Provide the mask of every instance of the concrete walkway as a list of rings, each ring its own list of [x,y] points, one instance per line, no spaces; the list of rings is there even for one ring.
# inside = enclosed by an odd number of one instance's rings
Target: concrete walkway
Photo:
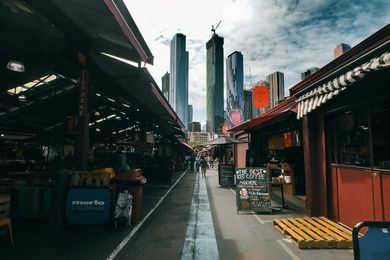
[[[198,173],[196,178],[193,198],[190,213],[190,217],[187,226],[186,237],[181,260],[191,259],[198,260],[208,259],[209,260],[218,260],[219,256],[217,244],[214,231],[213,220],[211,214],[205,179]]]
[[[353,255],[352,250],[330,249],[300,249],[272,226],[272,220],[276,218],[284,218],[300,216],[303,214],[294,210],[274,210],[273,214],[237,213],[235,194],[233,189],[220,187],[218,183],[218,174],[216,170],[208,170],[206,180],[209,198],[213,219],[218,247],[220,255],[220,259],[241,259],[254,259],[258,260],[263,259],[295,259],[293,260],[306,259],[353,259]],[[280,204],[274,201],[273,204]]]

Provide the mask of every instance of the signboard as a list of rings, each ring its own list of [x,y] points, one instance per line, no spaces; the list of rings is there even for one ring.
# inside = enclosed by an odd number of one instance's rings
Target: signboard
[[[234,175],[235,171],[234,164],[220,164],[218,169],[219,173],[219,185],[224,186],[233,186],[234,184]]]
[[[68,224],[103,224],[108,223],[110,219],[111,207],[111,190],[104,188],[80,188],[74,187],[69,189],[66,206],[66,219]]]
[[[265,108],[269,106],[269,83],[264,81],[260,81],[253,89],[252,95],[253,101],[255,108]]]
[[[236,197],[237,211],[245,211],[268,212],[272,212],[269,184],[269,176],[267,168],[253,167],[248,168],[240,168],[236,169]]]

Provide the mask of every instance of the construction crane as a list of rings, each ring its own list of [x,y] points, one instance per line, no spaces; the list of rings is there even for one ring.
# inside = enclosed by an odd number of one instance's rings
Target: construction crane
[[[219,26],[221,22],[220,20],[217,25],[214,27],[214,25],[212,25],[212,29],[210,30],[214,33],[212,34],[215,34],[217,29]]]

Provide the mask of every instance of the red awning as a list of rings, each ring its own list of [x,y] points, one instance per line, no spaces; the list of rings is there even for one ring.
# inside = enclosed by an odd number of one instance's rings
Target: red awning
[[[245,122],[230,129],[227,131],[231,132],[244,130],[244,131],[261,125],[262,124],[270,122],[275,119],[287,114],[291,112],[295,113],[297,112],[297,108],[296,99],[293,97],[289,97],[284,101],[270,110],[255,118]]]
[[[188,144],[184,142],[179,140],[182,145],[183,145],[188,149],[192,151],[193,151],[193,147]]]

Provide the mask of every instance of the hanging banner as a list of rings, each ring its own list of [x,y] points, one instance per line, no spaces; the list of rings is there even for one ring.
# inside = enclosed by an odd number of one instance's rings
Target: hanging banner
[[[268,82],[264,81],[260,81],[253,89],[253,96],[252,94],[253,99],[253,103],[256,108],[265,108],[269,106],[269,86]]]

